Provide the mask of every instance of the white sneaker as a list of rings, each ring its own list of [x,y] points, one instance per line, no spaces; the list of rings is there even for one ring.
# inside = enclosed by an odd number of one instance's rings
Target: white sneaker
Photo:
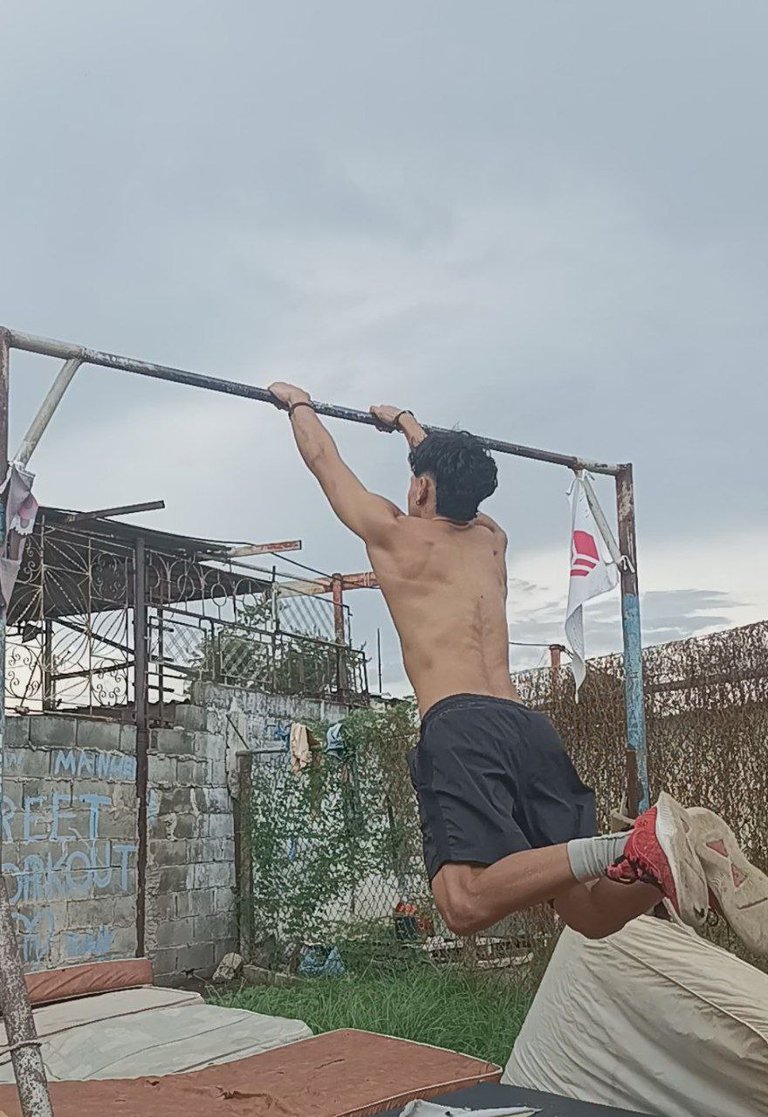
[[[687,811],[691,824],[691,837],[705,872],[709,888],[726,921],[748,949],[757,955],[768,957],[768,876],[747,860],[733,832],[719,815],[705,808],[695,807]]]

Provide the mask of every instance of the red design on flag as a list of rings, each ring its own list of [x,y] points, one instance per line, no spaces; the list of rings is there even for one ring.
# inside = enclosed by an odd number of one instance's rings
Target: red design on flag
[[[571,577],[586,577],[598,566],[601,561],[596,541],[593,535],[585,531],[577,529],[573,531],[572,540],[572,558]]]

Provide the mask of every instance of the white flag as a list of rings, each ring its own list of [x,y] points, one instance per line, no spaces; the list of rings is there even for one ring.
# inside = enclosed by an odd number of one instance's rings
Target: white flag
[[[603,559],[599,542],[600,534],[589,506],[582,473],[576,473],[572,491],[572,519],[570,583],[565,628],[566,637],[572,653],[572,669],[576,684],[576,695],[586,676],[583,607],[584,603],[615,588],[619,580],[619,571],[614,563],[609,564]]]

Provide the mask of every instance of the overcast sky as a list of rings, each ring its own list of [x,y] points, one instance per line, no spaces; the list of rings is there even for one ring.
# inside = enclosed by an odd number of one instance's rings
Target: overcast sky
[[[618,3],[614,0],[316,0],[312,2],[92,0],[0,2],[0,321],[14,328],[259,384],[279,377],[304,383],[316,398],[361,407],[380,401],[408,406],[427,421],[590,457],[635,462],[646,638],[656,641],[766,617],[767,516],[768,156],[766,125],[768,7],[763,0]],[[164,497],[169,509],[146,520],[158,527],[234,539],[302,538],[305,561],[322,569],[364,570],[363,547],[332,521],[318,489],[298,461],[284,416],[266,407],[86,368],[78,376],[34,461],[42,501],[81,509]],[[499,493],[488,506],[511,537],[513,639],[561,640],[568,560],[568,475],[556,467],[504,459]],[[407,483],[404,447],[396,438],[336,423],[339,446],[371,487],[400,500]],[[20,436],[57,365],[16,354],[12,390],[13,431]],[[590,652],[616,647],[617,601],[600,602],[586,628]],[[358,637],[372,644],[384,614],[376,594],[351,596]],[[396,690],[402,674],[391,629],[385,628],[384,684]],[[541,653],[527,649],[514,662],[536,665]],[[611,508],[610,484],[598,488]]]

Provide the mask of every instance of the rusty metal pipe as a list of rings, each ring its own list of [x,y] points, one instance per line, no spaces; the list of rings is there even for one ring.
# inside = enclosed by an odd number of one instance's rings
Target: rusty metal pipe
[[[71,360],[78,359],[85,363],[147,377],[204,389],[275,405],[275,400],[267,390],[254,385],[225,380],[168,366],[161,365],[85,348],[69,343],[39,337],[16,331],[8,331],[12,347],[43,355]],[[622,466],[548,451],[495,439],[479,436],[482,443],[490,451],[563,466],[570,469],[617,476]],[[315,402],[314,407],[319,415],[372,426],[378,425],[370,413],[341,406]],[[426,431],[442,431],[437,427],[426,427]]]
[[[0,1010],[4,1021],[21,1109],[24,1117],[53,1117],[44,1064],[23,973],[14,920],[4,877],[0,876]],[[10,362],[9,358],[10,340],[8,333],[0,328],[0,473],[4,478],[8,464],[8,406]],[[0,612],[0,676],[4,682],[0,690],[0,782],[4,755],[5,719],[5,664],[6,616],[3,608]],[[5,532],[6,495],[0,498],[0,547],[5,545]]]
[[[39,409],[23,440],[14,460],[26,467],[75,374],[82,363],[81,357],[72,357],[67,360],[60,370],[49,391]]]
[[[650,806],[650,790],[648,768],[644,697],[642,646],[637,560],[633,473],[631,465],[626,465],[616,477],[616,488],[619,546],[623,559],[621,569],[621,596],[627,741],[626,771],[629,813],[634,817]]]

